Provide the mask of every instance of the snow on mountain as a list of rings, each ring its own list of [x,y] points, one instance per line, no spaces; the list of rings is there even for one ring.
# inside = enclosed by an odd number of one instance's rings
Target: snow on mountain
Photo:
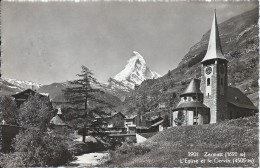
[[[135,85],[140,85],[144,80],[149,79],[157,78],[162,77],[157,73],[152,71],[148,68],[144,59],[143,56],[138,53],[139,52],[134,51],[133,54],[133,56],[129,59],[127,64],[124,69],[113,78],[114,79],[120,82],[128,88],[133,89],[134,89]]]
[[[14,85],[15,86],[16,86],[22,90],[29,89],[29,88],[32,89],[37,89],[41,87],[41,84],[35,83],[37,82],[28,81],[13,79],[6,78],[2,79]]]

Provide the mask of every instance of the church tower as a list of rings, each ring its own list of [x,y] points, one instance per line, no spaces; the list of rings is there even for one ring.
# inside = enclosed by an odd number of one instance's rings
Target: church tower
[[[210,108],[210,123],[215,123],[228,118],[227,103],[227,59],[224,57],[221,45],[218,28],[216,14],[216,10],[215,10],[209,39],[207,52],[204,58],[201,62],[201,90],[204,95],[204,104]]]

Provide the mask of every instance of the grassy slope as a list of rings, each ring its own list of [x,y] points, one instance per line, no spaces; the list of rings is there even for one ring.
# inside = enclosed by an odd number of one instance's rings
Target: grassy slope
[[[159,133],[146,141],[139,146],[138,147],[134,146],[127,150],[128,152],[121,153],[119,148],[119,150],[112,153],[112,159],[107,166],[143,166],[147,167],[168,166],[219,166],[258,166],[258,136],[258,117],[254,116],[254,117],[225,121],[217,124],[190,126],[174,127]],[[207,163],[203,164],[195,164],[191,165],[187,164],[181,164],[179,160],[183,158],[194,159],[204,159],[203,152],[212,152],[216,153],[223,152],[246,152],[246,159],[255,158],[255,164],[245,163],[235,164],[219,163],[211,164]],[[199,157],[187,157],[188,152],[199,152]],[[150,152],[138,155],[134,151],[137,149],[143,149]],[[224,157],[220,157],[219,159],[224,159]],[[229,157],[230,160],[235,157]]]

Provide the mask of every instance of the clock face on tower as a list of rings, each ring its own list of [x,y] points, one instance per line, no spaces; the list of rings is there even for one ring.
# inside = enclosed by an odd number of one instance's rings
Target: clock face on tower
[[[206,73],[207,75],[211,74],[212,70],[212,68],[211,67],[207,67],[206,69]]]
[[[224,72],[224,66],[222,64],[220,67],[220,73],[223,74]]]

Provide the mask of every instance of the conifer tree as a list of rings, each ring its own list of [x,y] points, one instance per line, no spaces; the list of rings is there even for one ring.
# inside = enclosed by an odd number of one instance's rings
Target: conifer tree
[[[0,121],[1,123],[3,119],[4,120],[6,124],[17,125],[18,116],[17,107],[15,101],[9,96],[2,96],[4,97],[0,97]]]
[[[88,127],[94,124],[95,119],[95,115],[97,115],[101,117],[105,115],[105,113],[97,107],[97,108],[90,109],[89,106],[89,102],[95,102],[96,104],[103,105],[111,107],[109,104],[104,101],[100,97],[98,98],[95,93],[105,94],[104,93],[104,92],[97,88],[94,88],[93,85],[95,86],[99,86],[100,85],[97,81],[93,76],[93,73],[85,66],[80,67],[82,68],[81,73],[76,75],[80,78],[79,79],[71,81],[69,81],[69,86],[64,90],[64,95],[67,100],[71,103],[73,107],[72,107],[77,113],[79,117],[79,120],[83,121],[83,132],[82,134],[83,138],[83,142],[85,142],[85,139],[87,128]]]
[[[19,125],[26,129],[36,129],[42,131],[42,132],[47,131],[48,125],[49,127],[49,122],[53,116],[53,108],[50,101],[49,102],[49,98],[45,97],[39,97],[41,96],[37,93],[33,96],[34,95],[29,96],[28,100],[23,103],[18,111],[18,119]]]

